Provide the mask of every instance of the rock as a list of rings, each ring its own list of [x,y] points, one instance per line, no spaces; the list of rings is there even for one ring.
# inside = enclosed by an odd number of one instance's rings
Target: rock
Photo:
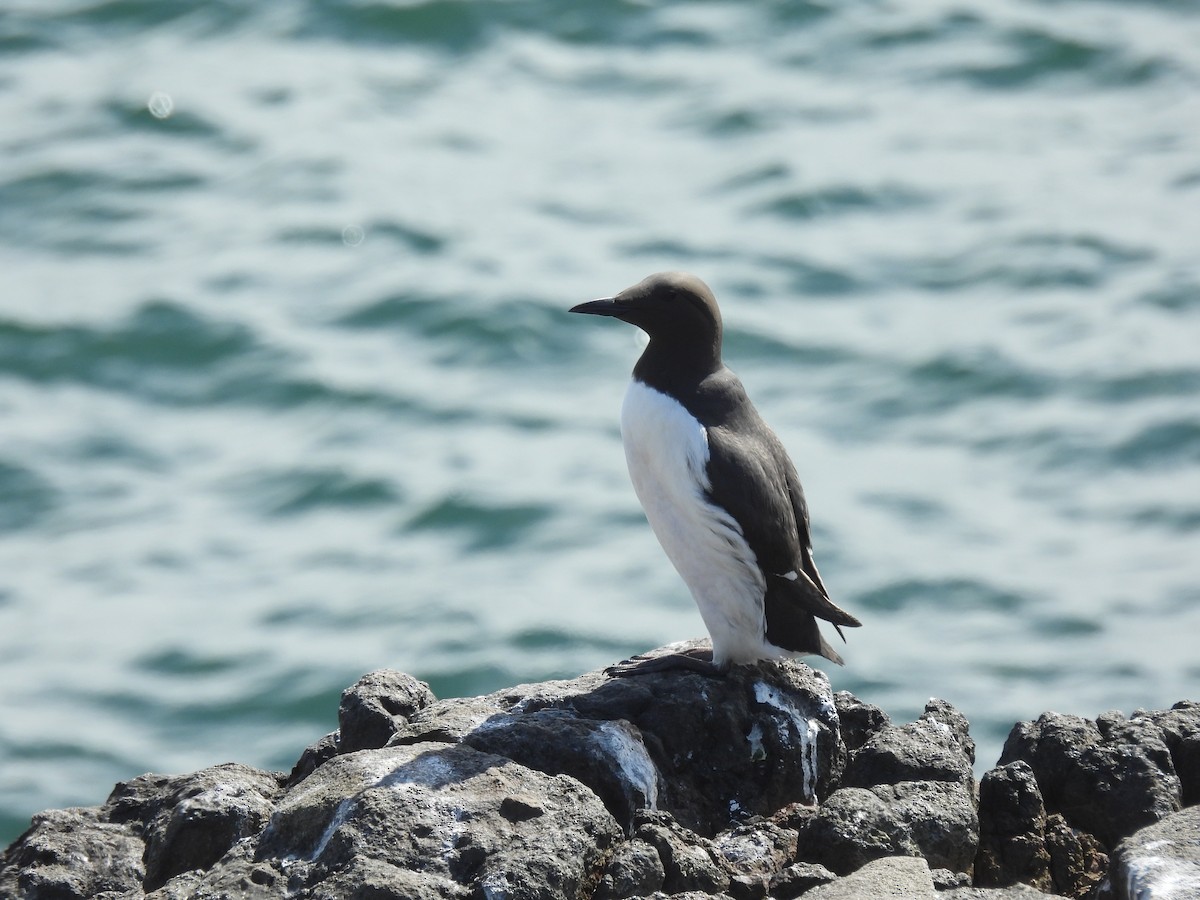
[[[853,873],[834,882],[816,887],[804,894],[805,900],[862,900],[867,897],[873,900],[936,900],[936,895],[928,864],[921,858],[889,857],[868,863]]]
[[[876,785],[920,781],[956,782],[973,788],[974,742],[969,736],[967,723],[960,713],[945,701],[931,700],[920,718],[915,722],[899,726],[887,726],[879,730],[850,755],[841,782],[845,787],[871,787]]]
[[[1078,897],[1090,896],[1108,870],[1109,858],[1100,842],[1092,835],[1071,827],[1060,814],[1055,814],[1047,817],[1045,844],[1051,860],[1050,870],[1053,890],[1065,896]]]
[[[1023,759],[1033,770],[1048,813],[1060,813],[1071,827],[1093,834],[1108,848],[1114,847],[1121,838],[1180,809],[1182,800],[1180,782],[1162,732],[1147,715],[1128,720],[1118,714],[1103,715],[1095,722],[1079,717],[1046,712],[1035,722],[1023,722],[1014,727],[1005,744],[999,765]]]
[[[392,745],[434,740],[461,741],[490,750],[512,741],[514,754],[536,768],[572,774],[601,794],[616,818],[627,826],[633,811],[646,805],[669,811],[688,828],[711,837],[735,822],[756,815],[770,815],[789,802],[811,803],[831,792],[846,761],[831,690],[825,675],[801,663],[763,664],[759,667],[738,667],[721,679],[677,671],[614,679],[595,672],[573,680],[518,687],[485,697],[459,701],[439,701],[417,712],[391,739]]]
[[[1024,883],[1045,890],[1051,888],[1050,855],[1045,845],[1047,817],[1041,793],[1032,769],[1026,762],[1019,760],[989,771],[980,782],[979,807],[980,837],[975,869],[976,884],[985,887],[998,887]]]
[[[66,809],[46,812],[35,816],[29,829],[0,856],[0,897],[53,898],[57,900],[87,900],[105,892],[121,893],[140,892],[144,873],[142,862],[143,843],[130,826],[100,820],[97,809]]]
[[[840,872],[884,855],[923,855],[932,867],[967,872],[972,868],[978,844],[978,821],[975,807],[973,765],[975,748],[965,718],[946,701],[931,700],[918,721],[900,726],[886,724],[868,708],[843,698],[841,707],[859,720],[854,740],[860,745],[851,752],[842,779],[843,790],[867,788],[883,802],[878,807],[856,796],[867,805],[847,819],[837,807],[831,816],[822,811],[823,820],[814,826],[820,841],[832,841],[821,861]]]
[[[759,822],[753,825],[738,826],[720,834],[712,841],[715,857],[731,874],[729,893],[737,900],[759,900],[766,896],[775,880],[795,857],[797,846],[797,832],[766,822]]]
[[[735,822],[757,815],[769,816],[790,802],[813,803],[832,791],[846,760],[828,678],[806,665],[792,662],[737,668],[721,679],[677,671],[598,681],[591,690],[578,690],[587,683],[578,678],[569,693],[553,699],[554,705],[570,707],[582,718],[604,721],[625,720],[637,728],[659,774],[658,808],[670,811],[684,826],[710,838]]]
[[[510,891],[519,884],[528,897],[561,898],[581,896],[606,853],[622,832],[595,795],[571,778],[537,772],[506,759],[467,747],[432,744],[359,751],[330,761],[284,798],[263,837],[256,855],[309,862],[308,886],[326,882],[368,859],[482,891]]]
[[[669,813],[641,813],[635,836],[655,848],[664,866],[664,879],[662,889],[665,893],[675,894],[695,891],[706,894],[723,893],[729,888],[733,873],[718,861],[710,841],[680,825]]]
[[[856,750],[883,728],[891,724],[889,717],[882,709],[858,698],[846,691],[839,691],[833,697],[840,721],[842,737],[848,751]]]
[[[1122,841],[1114,853],[1112,870],[1102,895],[1124,900],[1191,898],[1200,896],[1200,806],[1193,806],[1165,817],[1162,821],[1144,828]]]
[[[675,672],[614,679],[596,671],[574,679],[513,687],[484,697],[436,701],[423,684],[400,672],[371,673],[343,693],[338,730],[308,747],[289,776],[228,763],[183,776],[147,775],[119,784],[102,807],[45,813],[0,858],[0,897],[184,900],[353,898],[357,900],[622,900],[639,897],[739,900],[910,896],[984,900],[1047,896],[1017,881],[1070,896],[1114,899],[1191,884],[1200,827],[1194,811],[1172,812],[1182,797],[1195,796],[1200,704],[1181,703],[1167,711],[1103,714],[1093,721],[1050,714],[1016,727],[1005,750],[1013,757],[984,776],[976,809],[972,763],[975,749],[965,720],[951,705],[934,699],[914,723],[892,724],[880,710],[844,692],[834,697],[823,675],[798,662],[736,668],[722,678]],[[1121,843],[1109,881],[1105,840],[1128,833],[1130,812],[1156,822]]]
[[[947,869],[957,872],[971,872],[978,845],[979,825],[974,796],[968,786],[957,782],[921,781],[877,786],[870,788],[889,809],[892,816],[905,830],[931,867]]]
[[[330,759],[339,754],[338,732],[334,731],[326,735],[305,749],[291,771],[285,783],[286,788],[293,787]]]
[[[1135,720],[1146,718],[1153,722],[1159,730],[1162,739],[1168,748],[1177,774],[1180,780],[1183,806],[1190,806],[1200,803],[1200,702],[1183,701],[1173,705],[1170,710],[1158,712],[1137,711],[1131,718]]]
[[[980,886],[1006,886],[1024,883],[1040,889],[1074,897],[1085,897],[1094,889],[1107,869],[1108,858],[1098,840],[1091,835],[1072,828],[1059,813],[1047,816],[1032,769],[1022,760],[992,770],[982,779],[980,794],[981,842],[976,867],[976,884]]]
[[[406,900],[467,900],[474,895],[468,888],[444,876],[406,869],[378,859],[357,859],[342,871],[322,881],[303,895],[308,900],[384,900],[388,898],[402,898]],[[232,893],[231,897],[244,896]]]
[[[292,884],[291,861],[271,858],[259,860],[254,857],[253,841],[238,843],[215,865],[206,871],[192,870],[173,877],[161,887],[145,896],[151,900],[240,900],[256,900],[275,900],[289,895],[289,889]],[[297,878],[294,886],[299,886],[300,882]]]
[[[427,742],[457,743],[489,721],[498,720],[514,707],[519,707],[520,698],[504,704],[493,695],[480,697],[439,700],[415,713],[407,722],[397,724],[396,733],[387,741],[390,746],[409,745]]]
[[[340,753],[383,747],[398,729],[421,710],[435,702],[435,698],[428,685],[405,673],[393,670],[380,670],[364,676],[342,693],[338,713],[339,729],[337,741]]]
[[[837,877],[834,873],[824,866],[818,864],[801,862],[790,865],[772,879],[769,892],[771,896],[780,900],[791,900],[814,887],[834,881]]]
[[[1027,885],[1016,885],[1008,887],[996,888],[962,887],[947,890],[938,894],[938,900],[1045,900],[1045,898],[1058,898],[1062,895],[1045,893]]]
[[[573,711],[565,709],[547,709],[517,716],[499,716],[464,736],[464,743],[481,751],[497,753],[542,772],[569,775],[584,783],[598,795],[612,815],[627,829],[631,828],[634,815],[639,810],[657,807],[660,790],[659,774],[637,727],[624,720],[597,721],[581,719]]]
[[[592,900],[615,900],[652,894],[662,889],[666,875],[662,861],[655,847],[641,839],[635,838],[620,845],[609,861]]]
[[[841,875],[846,875],[877,859],[894,856],[920,856],[920,851],[906,827],[877,795],[865,788],[842,788],[829,797],[804,831],[800,832],[797,853],[800,860],[819,863]]]
[[[145,890],[152,891],[174,876],[190,870],[209,868],[240,840],[257,834],[265,826],[274,810],[274,799],[281,793],[282,779],[278,775],[238,764],[224,764],[179,777],[148,775],[117,785],[100,813],[113,823],[136,823],[145,843]]]
[[[956,888],[972,886],[972,877],[966,873],[942,868],[933,868],[931,874],[935,888],[939,892]]]
[[[798,832],[804,831],[815,817],[819,814],[820,809],[818,805],[795,802],[788,804],[769,817],[770,822],[781,827]]]

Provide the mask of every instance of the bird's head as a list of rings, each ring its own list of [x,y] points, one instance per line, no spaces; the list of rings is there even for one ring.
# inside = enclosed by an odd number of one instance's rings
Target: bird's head
[[[646,332],[652,343],[691,347],[712,354],[719,361],[722,332],[721,315],[714,295],[707,285],[696,276],[681,272],[664,272],[651,275],[612,297],[594,300],[574,306],[569,312],[614,317],[634,325]]]

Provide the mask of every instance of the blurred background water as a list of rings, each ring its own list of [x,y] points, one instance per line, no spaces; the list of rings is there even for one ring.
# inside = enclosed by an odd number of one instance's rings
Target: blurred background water
[[[967,713],[987,768],[1012,723],[1050,709],[1087,715],[1194,699],[1200,671],[1200,2],[1096,0],[730,0],[726,2],[494,0],[9,0],[0,11],[0,845],[14,838],[40,808],[102,802],[113,782],[147,771],[178,772],[230,760],[286,770],[305,745],[334,727],[338,693],[364,671],[400,667],[449,697],[578,673],[703,629],[691,600],[646,526],[625,474],[616,416],[638,345],[632,329],[566,315],[566,308],[669,267],[696,271],[724,301],[728,359],[793,454],[810,494],[818,561],[837,602],[862,617],[831,680],[906,720],[939,695]]]

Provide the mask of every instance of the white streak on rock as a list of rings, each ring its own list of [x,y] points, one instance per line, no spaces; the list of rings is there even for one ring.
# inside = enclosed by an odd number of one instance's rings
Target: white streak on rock
[[[356,797],[349,797],[340,802],[334,814],[309,858],[313,862],[322,855],[336,831],[345,824],[356,804]]]
[[[456,779],[456,773],[452,765],[436,753],[423,753],[410,761],[395,768],[385,777],[380,780],[380,785],[386,787],[401,787],[411,785],[427,787],[439,787]]]
[[[490,872],[479,882],[486,900],[508,900],[512,890],[507,873],[502,871]]]
[[[772,686],[763,681],[756,681],[755,686],[755,698],[760,704],[767,705],[779,710],[793,723],[800,744],[797,750],[800,754],[803,771],[805,800],[810,803],[815,797],[815,788],[817,780],[817,744],[820,728],[817,720],[803,716],[794,704]],[[781,738],[787,739],[781,731]]]
[[[1132,900],[1190,900],[1200,895],[1200,866],[1188,861],[1157,856],[1144,856],[1127,859],[1124,863],[1126,874],[1125,895]]]
[[[755,722],[747,738],[750,748],[750,756],[752,761],[758,761],[766,758],[766,754],[763,743],[763,733],[760,723]]]
[[[649,809],[657,809],[658,789],[658,771],[643,742],[626,728],[616,722],[606,721],[601,726],[599,732],[604,747],[615,758],[625,779],[641,792]]]

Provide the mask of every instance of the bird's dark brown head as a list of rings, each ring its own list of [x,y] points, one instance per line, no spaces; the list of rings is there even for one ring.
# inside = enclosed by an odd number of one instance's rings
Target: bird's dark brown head
[[[705,369],[705,375],[721,366],[722,319],[715,297],[707,285],[696,276],[681,272],[663,272],[651,275],[612,297],[595,300],[574,306],[571,312],[617,318],[641,328],[651,339],[646,355],[662,356],[676,365]]]

